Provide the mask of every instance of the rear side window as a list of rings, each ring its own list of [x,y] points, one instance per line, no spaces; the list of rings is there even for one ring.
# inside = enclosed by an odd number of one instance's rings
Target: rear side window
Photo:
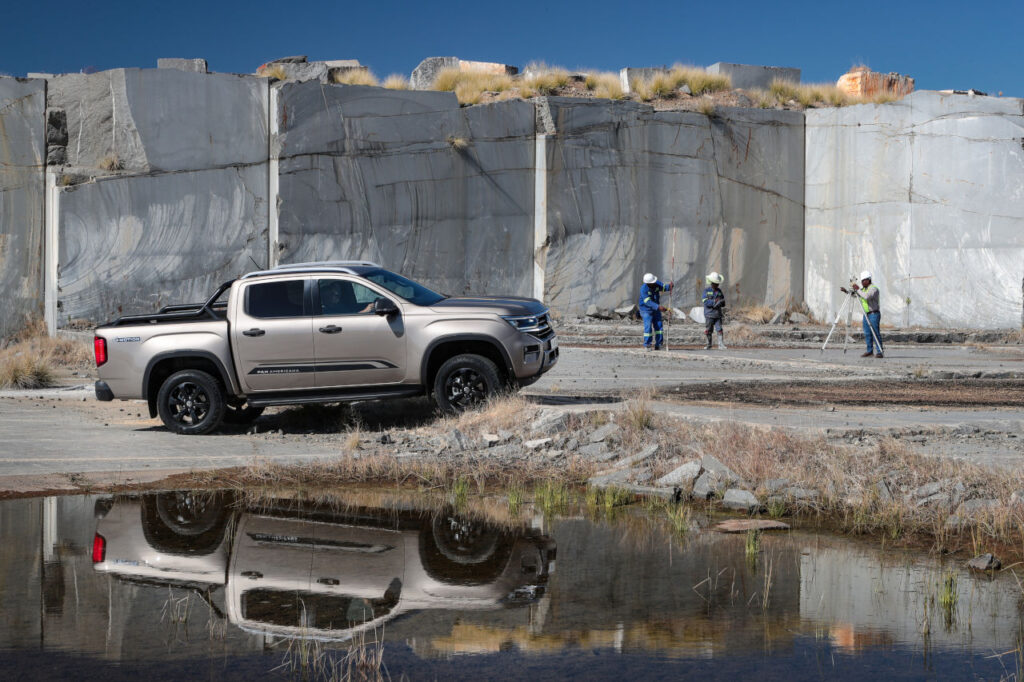
[[[304,294],[305,284],[304,280],[286,280],[249,285],[246,290],[245,310],[248,315],[260,318],[300,317],[305,315],[304,308]]]

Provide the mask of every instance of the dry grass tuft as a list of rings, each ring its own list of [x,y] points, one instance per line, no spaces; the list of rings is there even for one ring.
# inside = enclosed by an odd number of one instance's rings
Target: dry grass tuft
[[[696,96],[729,90],[733,87],[729,76],[712,74],[699,67],[681,65],[676,64],[669,71],[656,73],[648,78],[636,78],[630,81],[630,89],[643,101],[674,96],[684,85],[688,87],[692,95]]]
[[[522,93],[528,92],[538,94],[543,96],[555,94],[559,89],[568,85],[570,81],[570,74],[565,69],[558,67],[550,67],[542,63],[535,63],[527,66],[528,75],[520,79],[519,86]],[[522,94],[523,98],[528,95]]]
[[[98,166],[101,170],[110,171],[114,171],[123,170],[124,166],[118,155],[115,153],[111,153],[99,161]]]
[[[768,90],[755,90],[751,93],[756,105],[762,108],[769,108],[777,106],[796,105],[804,108],[815,107],[838,107],[869,103],[880,104],[895,101],[900,98],[890,93],[880,93],[870,97],[852,97],[830,83],[818,84],[796,84],[789,81],[776,79],[771,84]]]
[[[748,304],[739,307],[732,310],[733,317],[738,320],[742,320],[754,324],[767,324],[774,318],[775,312],[770,306],[759,304]]]
[[[716,111],[716,107],[713,101],[709,98],[703,98],[697,108],[698,112],[706,116],[711,117],[715,115]]]
[[[36,389],[55,385],[55,377],[50,359],[46,354],[30,350],[25,350],[20,352],[5,353],[4,357],[0,358],[0,388]]]
[[[391,74],[383,81],[383,87],[387,89],[398,90],[409,90],[411,86],[408,78],[400,74]]]
[[[288,77],[286,69],[281,65],[277,65],[260,70],[257,75],[271,79],[275,79],[285,81]]]
[[[607,72],[593,72],[586,74],[585,81],[585,87],[597,98],[617,100],[623,99],[626,95],[623,91],[620,78],[618,74]]]
[[[90,367],[94,361],[91,345],[87,342],[71,338],[49,337],[44,323],[38,319],[31,319],[19,333],[10,339],[6,347],[0,346],[0,388],[38,388],[55,385],[56,381],[55,368],[80,369]]]
[[[331,81],[336,84],[354,85],[375,86],[379,84],[375,75],[367,69],[360,68],[340,69],[331,70]]]
[[[439,72],[433,84],[433,90],[454,92],[460,103],[464,105],[478,104],[485,92],[501,93],[514,88],[512,78],[503,74],[495,74],[477,71],[464,71],[454,68],[449,68]]]

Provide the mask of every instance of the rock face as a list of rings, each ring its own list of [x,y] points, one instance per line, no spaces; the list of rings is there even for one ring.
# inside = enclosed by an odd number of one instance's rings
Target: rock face
[[[0,77],[0,292],[0,339],[17,331],[29,315],[39,315],[42,311],[42,289],[44,179],[41,170],[46,160],[45,81]]]
[[[545,300],[563,312],[579,315],[591,304],[609,308],[634,297],[644,272],[670,272],[672,254],[675,250],[678,282],[692,281],[723,264],[728,253],[730,284],[771,306],[784,306],[788,298],[802,298],[802,279],[792,266],[803,261],[803,232],[790,227],[803,222],[803,118],[800,112],[721,108],[713,119],[698,113],[653,111],[650,106],[631,102],[597,102],[555,97],[538,99],[539,116],[548,137],[547,240],[545,254]],[[673,303],[681,307],[697,303],[678,297]]]
[[[250,258],[265,261],[265,241],[261,238],[266,229],[267,164],[253,166],[129,178],[112,178],[65,188],[60,192],[60,319],[110,319],[131,311],[154,311],[170,303],[203,300],[221,283],[253,269]],[[203,238],[187,238],[186,228]]]
[[[1022,323],[1021,270],[1024,254],[1024,206],[1018,194],[1024,175],[1020,160],[1024,123],[1021,100],[917,91],[895,103],[806,110],[806,253],[817,255],[805,261],[805,301],[818,319],[828,318],[843,302],[838,287],[851,274],[870,266],[881,292],[882,317],[894,324],[939,327],[1016,328]],[[947,292],[969,290],[982,275],[987,282],[984,306],[966,297],[950,297]]]
[[[68,74],[49,79],[47,87],[47,106],[65,110],[68,134],[66,166],[88,169],[94,174],[205,170],[232,165],[265,163],[267,159],[268,88],[266,79],[224,74],[189,73],[175,69],[117,69],[91,74]]]
[[[705,69],[710,73],[730,76],[733,88],[748,89],[768,89],[774,79],[782,80],[794,83],[799,83],[801,78],[801,72],[800,68],[752,65],[716,62]]]
[[[208,69],[207,60],[200,58],[159,58],[157,62],[157,68],[162,69],[175,69],[188,72],[207,73]]]
[[[358,258],[373,260],[446,293],[533,293],[533,107],[521,100],[460,109],[453,93],[398,91],[362,86],[322,86],[318,83],[287,83],[280,86],[278,117],[280,129],[277,145],[280,154],[279,247],[281,263]],[[455,138],[472,141],[465,149],[458,149],[447,141]]]

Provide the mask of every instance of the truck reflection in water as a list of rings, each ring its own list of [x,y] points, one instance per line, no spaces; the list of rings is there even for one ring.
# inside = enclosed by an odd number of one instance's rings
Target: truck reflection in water
[[[554,566],[555,542],[532,527],[505,527],[459,515],[449,508],[436,511],[358,507],[340,509],[288,499],[245,504],[222,492],[171,492],[102,499],[96,504],[97,528],[93,546],[94,569],[133,582],[193,588],[217,611],[215,593],[223,589],[224,617],[247,632],[278,637],[342,640],[395,619],[402,614],[429,609],[475,610],[530,603],[542,597]]]

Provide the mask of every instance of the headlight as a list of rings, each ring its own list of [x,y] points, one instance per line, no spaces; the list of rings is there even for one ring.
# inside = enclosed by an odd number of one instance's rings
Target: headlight
[[[521,330],[536,329],[539,325],[539,320],[538,316],[502,316],[502,318],[516,329]]]

